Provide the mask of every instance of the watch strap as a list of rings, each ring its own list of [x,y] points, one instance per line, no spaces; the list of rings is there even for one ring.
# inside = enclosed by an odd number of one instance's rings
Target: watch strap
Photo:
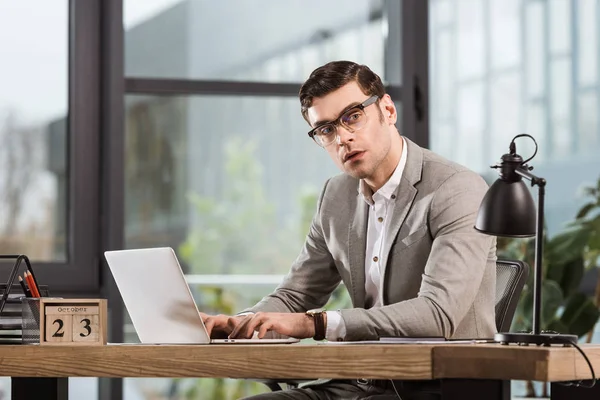
[[[307,313],[313,320],[315,330],[315,334],[313,337],[314,340],[324,340],[326,335],[325,316],[324,318],[325,311],[320,311],[318,312],[311,312]]]

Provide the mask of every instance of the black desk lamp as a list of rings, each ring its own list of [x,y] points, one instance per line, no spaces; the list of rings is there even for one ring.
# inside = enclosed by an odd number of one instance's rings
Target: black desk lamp
[[[577,335],[542,333],[540,328],[541,308],[543,242],[544,216],[544,201],[546,180],[529,173],[533,168],[526,164],[537,155],[537,143],[533,137],[527,134],[521,134],[514,137],[510,144],[509,153],[502,156],[500,163],[490,168],[499,169],[500,177],[489,189],[481,203],[476,222],[475,229],[483,233],[496,236],[517,237],[526,237],[535,236],[535,250],[533,320],[533,333],[496,333],[494,340],[505,344],[512,343],[546,345],[554,344],[577,343]],[[530,137],[535,144],[535,152],[530,158],[524,161],[522,157],[516,153],[515,139],[521,137]],[[532,186],[538,186],[538,202],[537,213],[532,196],[522,178],[529,180]]]

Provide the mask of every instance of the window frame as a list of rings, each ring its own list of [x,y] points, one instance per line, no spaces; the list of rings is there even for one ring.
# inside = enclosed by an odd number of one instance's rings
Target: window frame
[[[43,261],[31,260],[32,267],[40,284],[48,285],[51,295],[62,295],[70,293],[97,293],[100,287],[98,258],[99,198],[99,187],[98,183],[99,165],[98,143],[99,133],[99,73],[97,47],[99,42],[98,21],[93,1],[70,0],[68,6],[68,110],[66,118],[66,176],[67,204],[58,204],[66,209],[65,216],[66,237],[65,242],[66,261]],[[0,273],[7,277],[14,264],[13,262],[1,262]]]

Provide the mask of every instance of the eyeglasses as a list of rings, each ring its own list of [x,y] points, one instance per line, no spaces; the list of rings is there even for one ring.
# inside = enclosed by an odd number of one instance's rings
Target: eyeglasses
[[[353,133],[365,126],[367,122],[367,116],[364,109],[378,100],[380,96],[373,95],[362,103],[351,107],[342,113],[336,120],[322,124],[309,131],[308,134],[320,147],[325,147],[336,141],[337,137],[337,128],[339,124],[349,131]]]

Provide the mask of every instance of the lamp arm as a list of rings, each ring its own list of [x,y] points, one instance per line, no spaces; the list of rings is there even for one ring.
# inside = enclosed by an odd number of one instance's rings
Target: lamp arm
[[[541,188],[545,187],[546,183],[545,179],[537,176],[529,172],[529,167],[525,166],[527,165],[523,165],[521,166],[520,166],[515,169],[515,173],[526,179],[530,181],[532,186],[536,185]]]
[[[541,303],[542,281],[543,269],[542,271],[543,249],[544,211],[544,204],[546,180],[530,173],[528,166],[522,165],[515,169],[515,173],[532,182],[532,186],[538,186],[538,197],[535,245],[535,258],[534,281],[533,328],[533,334],[538,336],[541,332]]]

